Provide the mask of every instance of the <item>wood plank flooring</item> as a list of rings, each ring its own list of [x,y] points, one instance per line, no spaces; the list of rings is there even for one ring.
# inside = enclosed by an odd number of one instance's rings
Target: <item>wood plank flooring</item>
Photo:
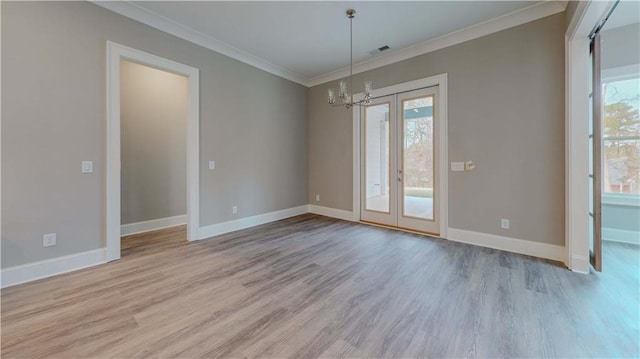
[[[193,243],[186,242],[184,226],[124,238],[120,261],[2,290],[2,358],[23,358],[274,357],[284,358],[393,357],[640,357],[639,258],[637,247],[614,244],[605,245],[604,273],[590,276],[572,273],[559,265],[534,258],[309,214]]]

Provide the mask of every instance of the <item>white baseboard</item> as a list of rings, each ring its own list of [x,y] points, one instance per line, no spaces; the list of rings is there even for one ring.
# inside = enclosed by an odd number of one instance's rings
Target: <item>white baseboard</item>
[[[332,208],[314,205],[308,205],[309,209],[308,212],[316,214],[349,221],[353,221],[354,216],[352,211],[349,211]]]
[[[106,248],[98,249],[70,255],[50,259],[6,268],[1,270],[0,286],[3,288],[65,273],[101,264],[106,263]]]
[[[121,225],[121,236],[123,236],[140,233],[186,224],[187,222],[187,214],[151,220],[127,224]]]
[[[3,288],[80,269],[106,263],[106,248],[94,250],[13,267],[6,268],[1,271],[0,286]],[[454,241],[476,245],[564,262],[565,247],[482,233],[452,228],[448,228],[448,239]],[[349,221],[353,221],[353,213],[349,211],[313,205],[300,206],[202,227],[199,228],[198,238],[203,239],[307,213],[312,213]],[[136,228],[141,232],[148,230],[163,228],[186,223],[186,216],[177,216],[164,219],[130,224],[128,229],[135,233],[131,228]],[[589,268],[588,259],[573,257],[573,271],[588,272]],[[164,221],[164,227],[154,227],[148,222]]]
[[[577,255],[573,255],[571,258],[572,263],[571,264],[570,269],[574,272],[585,274],[589,274],[590,272],[590,262],[588,257],[584,256]]]
[[[602,229],[602,239],[604,240],[618,242],[627,243],[636,245],[640,245],[640,231],[633,231],[616,229],[604,227]]]
[[[200,227],[198,237],[200,240],[239,230],[295,216],[308,213],[308,205],[295,207],[286,209],[267,213],[249,217],[241,218],[236,220],[219,223],[203,227]]]
[[[446,239],[454,241],[502,250],[510,252],[533,256],[563,262],[565,261],[565,247],[513,238],[478,232],[471,231],[452,228],[448,228],[448,235]]]

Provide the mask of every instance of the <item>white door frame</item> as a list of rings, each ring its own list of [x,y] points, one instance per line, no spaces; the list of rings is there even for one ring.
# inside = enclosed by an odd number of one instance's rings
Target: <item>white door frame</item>
[[[576,272],[589,273],[590,268],[589,257],[589,187],[588,183],[589,167],[588,125],[589,117],[589,95],[588,91],[589,67],[589,42],[588,35],[597,24],[608,12],[615,1],[591,1],[587,2],[579,2],[565,34],[565,159],[565,217],[566,263],[569,269]]]
[[[440,220],[440,237],[446,238],[448,230],[448,109],[447,105],[448,83],[448,74],[444,73],[430,77],[373,90],[373,97],[380,97],[423,88],[435,86],[439,86],[438,105],[440,109],[440,118],[438,119],[439,129],[437,134],[440,148],[439,161],[440,165],[438,177],[437,191],[440,193],[440,201],[437,209]],[[353,200],[352,204],[354,221],[360,221],[361,200],[361,151],[360,120],[361,108],[356,105],[353,109],[352,125],[353,123]],[[358,101],[363,99],[363,93],[354,94],[354,101]]]
[[[109,41],[107,41],[107,150],[106,173],[106,250],[107,261],[120,259],[121,218],[121,157],[120,128],[120,66],[121,60],[126,60],[178,74],[187,77],[188,85],[187,155],[187,239],[191,241],[198,240],[199,216],[199,69]]]

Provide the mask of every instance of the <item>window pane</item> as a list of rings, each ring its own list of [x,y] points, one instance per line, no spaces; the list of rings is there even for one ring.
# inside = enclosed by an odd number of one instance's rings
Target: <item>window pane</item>
[[[604,140],[604,155],[603,182],[604,192],[611,193],[633,193],[640,194],[640,140]]]
[[[389,212],[389,121],[389,103],[384,104],[368,106],[365,111],[365,172],[366,199],[365,208],[369,210],[384,212]]]
[[[419,98],[403,101],[403,129],[404,133],[403,160],[403,182],[404,186],[403,215],[413,217],[432,220],[434,218],[433,213],[434,160],[433,121],[433,96]]]
[[[608,193],[640,193],[640,94],[640,78],[636,77],[617,81],[611,81],[604,84],[603,89],[603,96],[605,103],[603,121],[603,192]]]

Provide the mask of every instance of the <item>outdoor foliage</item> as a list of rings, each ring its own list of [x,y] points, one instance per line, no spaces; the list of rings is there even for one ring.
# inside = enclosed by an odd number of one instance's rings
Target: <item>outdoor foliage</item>
[[[639,111],[629,104],[629,99],[605,105],[604,112],[604,119],[603,134],[605,173],[605,192],[638,192],[640,185],[640,141],[638,137],[640,133],[640,122]]]

